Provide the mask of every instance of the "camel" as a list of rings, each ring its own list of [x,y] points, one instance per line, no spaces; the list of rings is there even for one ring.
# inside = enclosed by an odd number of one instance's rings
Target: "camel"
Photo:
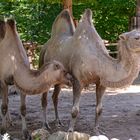
[[[60,61],[64,65],[67,70],[73,77],[73,83],[72,81],[73,89],[73,105],[71,115],[71,119],[69,127],[69,131],[73,131],[79,110],[79,106],[80,98],[82,90],[86,85],[91,84],[96,84],[96,104],[95,113],[96,111],[95,120],[95,124],[94,131],[98,136],[99,132],[99,121],[102,111],[102,99],[104,94],[107,87],[114,88],[122,88],[131,85],[136,77],[137,77],[139,72],[140,54],[140,31],[134,30],[129,32],[123,33],[119,36],[118,47],[118,56],[116,59],[110,56],[104,44],[102,39],[97,32],[92,22],[92,11],[88,8],[84,13],[76,29],[75,30],[74,24],[68,10],[64,10],[58,15],[53,24],[52,28],[51,37],[41,50],[40,57],[40,66],[49,61],[54,59]],[[52,97],[53,97],[56,115],[56,120],[60,120],[59,119],[57,108],[58,96],[61,88],[60,85],[55,85],[54,93]],[[42,95],[43,100],[42,101],[43,105],[47,103],[46,100],[47,92]],[[45,115],[43,120],[47,121],[46,120]],[[45,111],[46,106],[43,106]]]
[[[14,84],[20,89],[21,93],[21,102],[20,107],[22,122],[22,131],[26,140],[30,137],[28,133],[28,132],[25,119],[26,112],[26,108],[25,99],[26,95],[31,95],[40,94],[43,92],[48,91],[51,86],[55,84],[59,84],[61,83],[65,84],[69,84],[71,79],[71,77],[66,71],[63,65],[59,62],[54,60],[55,61],[48,62],[42,67],[38,70],[31,70],[29,66],[29,61],[24,48],[18,34],[16,27],[15,21],[11,19],[7,19],[7,21],[1,20],[0,21],[0,94],[2,95],[2,99],[1,110],[2,120],[1,133],[5,133],[6,129],[6,121],[7,117],[9,120],[8,103],[8,85],[10,85]]]

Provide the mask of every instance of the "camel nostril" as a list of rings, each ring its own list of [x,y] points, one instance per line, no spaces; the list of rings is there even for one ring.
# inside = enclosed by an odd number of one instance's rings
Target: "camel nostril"
[[[134,38],[137,40],[139,40],[139,37]]]
[[[63,70],[64,75],[66,76],[67,74],[66,70]]]

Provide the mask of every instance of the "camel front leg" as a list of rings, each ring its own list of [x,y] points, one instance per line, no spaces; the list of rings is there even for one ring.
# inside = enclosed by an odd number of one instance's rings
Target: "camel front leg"
[[[23,135],[26,140],[30,140],[31,138],[31,137],[27,128],[26,117],[26,95],[24,93],[20,93],[20,101],[21,99],[20,104],[20,113],[22,121],[22,131]]]
[[[2,120],[2,125],[0,130],[2,135],[3,134],[6,132],[7,123],[6,119],[7,120],[8,106],[8,86],[4,83],[0,83],[0,93],[2,96],[1,112]]]
[[[95,132],[98,136],[99,134],[99,121],[102,111],[102,98],[105,92],[106,88],[99,84],[96,84],[96,110],[95,125]]]
[[[77,117],[79,113],[79,105],[80,99],[82,88],[81,84],[80,83],[77,79],[74,79],[73,82],[73,105],[71,115],[71,119],[68,131],[71,132],[75,131],[74,130],[74,128],[76,121]]]
[[[59,118],[58,109],[58,98],[61,88],[61,86],[59,85],[55,85],[54,87],[54,91],[52,97],[53,102],[54,106],[55,114],[55,119],[56,123],[58,126],[59,127],[63,125],[60,120]]]
[[[8,86],[8,94],[18,94],[17,91],[17,89],[15,85],[11,85],[13,86]],[[14,122],[12,120],[11,115],[8,109],[7,116],[7,121],[9,125],[14,126]],[[9,102],[9,99],[8,100]]]
[[[42,106],[43,118],[43,126],[41,126],[50,130],[51,129],[48,123],[46,115],[47,103],[47,98],[48,92],[46,92],[42,94],[41,101]]]

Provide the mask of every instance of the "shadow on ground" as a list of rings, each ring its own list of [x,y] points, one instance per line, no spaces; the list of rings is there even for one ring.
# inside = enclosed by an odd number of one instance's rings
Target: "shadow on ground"
[[[139,140],[140,138],[140,81],[140,75],[135,81],[129,88],[125,89],[116,90],[108,89],[104,97],[103,102],[103,111],[102,116],[100,122],[100,128],[109,138],[113,138],[113,137],[117,138],[121,140]],[[80,113],[78,117],[75,129],[77,131],[87,133],[93,136],[93,132],[95,113],[95,107],[96,101],[95,94],[95,86],[91,85],[87,90],[83,90],[81,98],[80,107]],[[54,119],[54,111],[53,104],[51,99],[52,93],[52,89],[48,95],[48,102],[47,117],[52,130],[51,132],[55,132],[59,130],[63,131],[67,131],[71,115],[70,116],[72,105],[72,89],[66,88],[61,91],[61,93],[59,97],[59,101],[58,108],[61,120],[64,125],[64,127],[59,128],[55,126]],[[26,117],[29,130],[32,132],[33,130],[41,128],[42,114],[41,106],[40,101],[41,95],[36,95],[34,96],[27,96],[27,115]],[[19,113],[19,105],[20,103],[18,94],[12,94],[9,98],[9,111],[10,109],[12,119],[15,125],[8,128],[7,131],[12,136],[21,140],[21,119]],[[0,120],[0,126],[1,124],[1,118]],[[1,103],[1,98],[0,101]]]

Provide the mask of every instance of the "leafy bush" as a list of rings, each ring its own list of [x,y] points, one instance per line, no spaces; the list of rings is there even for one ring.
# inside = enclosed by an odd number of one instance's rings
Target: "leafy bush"
[[[0,12],[2,16],[3,15],[7,17],[11,16],[15,18],[17,23],[18,28],[18,32],[20,33],[21,38],[23,41],[27,41],[36,42],[40,44],[44,44],[50,36],[51,28],[52,24],[54,20],[58,14],[62,9],[62,5],[61,5],[58,3],[51,4],[41,1],[37,3],[32,1],[23,0],[19,2],[19,0],[15,1],[7,2],[1,2],[0,8]]]
[[[51,30],[53,22],[57,16],[63,8],[62,4],[60,0],[7,0],[7,2],[5,1],[1,1],[0,4],[0,13],[6,17],[13,16],[16,20],[19,34],[20,34],[21,39],[25,42],[29,41],[30,42],[35,42],[39,44],[44,44],[50,37]],[[110,42],[114,42],[118,39],[118,35],[124,32],[128,31],[128,29],[131,17],[134,15],[135,11],[136,4],[136,0],[93,0],[73,0],[73,14],[75,18],[79,20],[82,14],[86,8],[90,8],[93,12],[94,25],[96,26],[97,31],[103,39],[109,40]],[[33,62],[36,64],[38,57],[40,50],[41,49],[37,49],[36,52],[35,60],[36,62]],[[112,50],[116,50],[113,47]]]
[[[5,15],[6,17],[11,15],[15,18],[17,22],[18,30],[23,41],[29,41],[36,42],[40,44],[44,44],[50,37],[50,34],[53,21],[63,8],[61,2],[60,4],[60,0],[40,0],[42,1],[36,0],[19,0],[13,1],[15,0],[9,0],[9,2],[5,2],[5,1],[0,3],[0,11],[1,15]],[[93,13],[94,23],[96,27],[97,30],[101,36],[101,37],[110,41],[116,41],[117,38],[119,34],[128,30],[129,22],[130,18],[134,15],[135,9],[135,5],[136,1],[134,0],[97,0],[94,1],[90,0],[85,1],[80,0],[80,2],[77,0],[73,0],[73,12],[74,16],[76,19],[80,19],[80,15],[83,13],[86,8],[88,8],[92,9]]]
[[[129,30],[129,25],[131,17],[135,14],[136,1],[134,0],[100,0],[90,3],[90,0],[89,3],[84,4],[84,2],[79,4],[75,4],[73,7],[74,16],[79,19],[80,17],[80,16],[84,10],[84,9],[88,8],[92,9],[93,13],[93,15],[94,25],[95,25],[98,32],[102,38],[108,40],[112,42],[116,42],[117,38],[118,40],[118,35]]]

